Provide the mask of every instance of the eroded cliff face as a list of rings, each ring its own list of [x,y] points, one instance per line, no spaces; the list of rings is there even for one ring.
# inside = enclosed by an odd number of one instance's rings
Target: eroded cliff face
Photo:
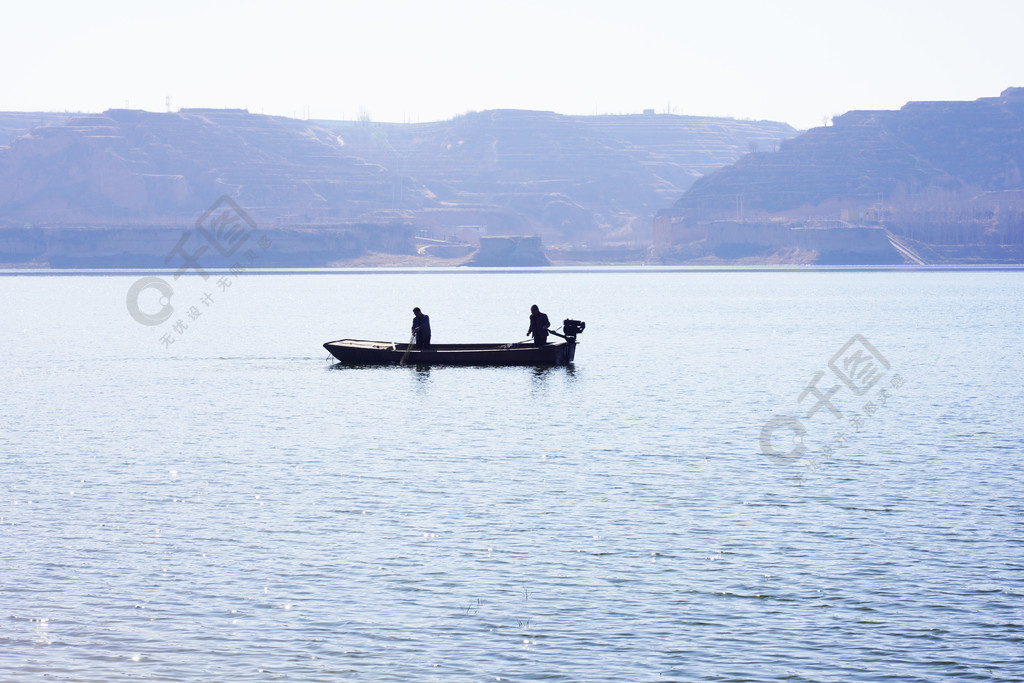
[[[525,267],[548,266],[550,262],[544,253],[540,236],[532,236],[490,236],[481,238],[479,250],[465,263],[470,266],[491,267]]]
[[[904,256],[895,249],[884,228],[817,225],[796,226],[779,222],[747,223],[728,221],[718,221],[710,224],[707,230],[706,247],[711,254],[723,260],[758,258],[771,261],[775,255],[788,252],[800,261],[826,265],[895,265],[904,263]]]
[[[225,256],[218,253],[212,244],[200,235],[193,224],[140,227],[135,225],[115,227],[32,227],[0,229],[0,267],[97,268],[144,268],[177,269],[185,265],[190,256],[200,268],[225,270],[235,266],[274,267],[306,267],[359,257],[368,252],[408,255],[415,253],[412,228],[402,224],[356,224],[308,227],[273,226],[261,227],[251,231],[245,249]]]

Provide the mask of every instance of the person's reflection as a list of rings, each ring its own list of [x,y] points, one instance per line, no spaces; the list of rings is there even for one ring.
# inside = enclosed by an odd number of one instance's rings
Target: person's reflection
[[[417,390],[420,392],[426,391],[431,385],[431,365],[417,365],[414,370],[414,376],[416,383]]]
[[[530,377],[532,385],[536,388],[546,388],[551,382],[554,377],[564,376],[566,382],[576,382],[576,371],[573,364],[563,366],[537,366],[533,368]]]
[[[531,380],[532,379],[534,386],[546,386],[551,373],[554,368],[550,366],[538,366],[533,369]]]

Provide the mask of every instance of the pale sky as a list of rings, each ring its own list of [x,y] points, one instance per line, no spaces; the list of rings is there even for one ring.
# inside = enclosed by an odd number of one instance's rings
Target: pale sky
[[[475,110],[502,108],[548,110],[568,114],[663,112],[783,121],[805,129],[851,109],[897,109],[909,100],[968,100],[997,95],[1008,86],[1024,86],[1024,0],[718,0],[670,2],[577,0],[463,1],[265,0],[57,1],[6,2],[0,21],[0,111],[96,111],[127,106],[156,112],[183,107],[241,107],[257,113],[330,119],[353,119],[364,113],[376,121],[433,121]]]

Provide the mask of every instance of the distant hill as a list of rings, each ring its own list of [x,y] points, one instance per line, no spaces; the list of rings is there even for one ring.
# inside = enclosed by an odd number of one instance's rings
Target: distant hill
[[[661,246],[690,247],[676,251],[686,260],[731,254],[731,258],[782,258],[787,249],[796,259],[815,259],[805,233],[791,232],[788,240],[765,226],[807,228],[841,227],[875,228],[886,232],[899,256],[876,254],[873,258],[935,262],[1024,262],[1024,88],[1010,88],[999,96],[970,102],[911,102],[897,111],[853,111],[835,118],[832,126],[812,129],[782,144],[777,152],[752,154],[697,181],[671,208],[660,215],[657,239]],[[804,253],[799,253],[796,235],[804,240]],[[826,235],[834,247],[836,234]]]
[[[47,262],[67,265],[159,263],[179,234],[222,194],[233,198],[262,229],[279,231],[277,243],[288,264],[317,265],[369,250],[412,251],[412,236],[477,238],[481,235],[540,234],[546,243],[595,246],[649,240],[651,216],[703,175],[756,149],[771,149],[796,133],[786,124],[664,115],[569,117],[550,113],[504,110],[467,114],[445,122],[413,124],[297,120],[251,114],[243,110],[184,109],[172,114],[119,109],[86,116],[0,114],[0,128],[10,144],[0,148],[0,263]]]
[[[26,134],[33,128],[63,124],[76,115],[68,113],[30,112],[0,112],[0,147],[8,146],[16,138]]]
[[[671,115],[565,116],[549,112],[497,110],[470,113],[445,122],[421,124],[370,124],[318,122],[339,134],[352,154],[414,178],[429,188],[443,205],[416,217],[419,223],[439,230],[452,229],[460,223],[498,222],[498,232],[537,232],[550,242],[595,243],[649,239],[650,218],[699,177],[736,160],[753,149],[772,149],[797,132],[786,124]],[[473,210],[492,211],[492,217],[475,218]]]
[[[347,154],[331,131],[291,119],[254,115],[242,110],[190,110],[169,115],[129,110],[110,110],[103,114],[73,118],[63,125],[37,128],[0,151],[0,221],[46,224],[151,224],[193,219],[219,195],[228,194],[260,221],[279,223],[351,219],[382,208],[391,208],[393,172]],[[436,203],[422,186],[406,181],[405,206],[415,208]]]

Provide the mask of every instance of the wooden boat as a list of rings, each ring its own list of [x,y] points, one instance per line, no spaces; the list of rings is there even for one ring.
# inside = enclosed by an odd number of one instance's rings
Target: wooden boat
[[[409,349],[408,343],[344,339],[328,342],[323,345],[339,363],[351,365],[380,365],[395,364],[418,365],[501,366],[535,366],[566,365],[574,361],[577,336],[586,326],[582,321],[565,320],[563,326],[565,334],[552,333],[563,339],[537,347],[533,342],[461,344],[431,344],[427,350]]]

